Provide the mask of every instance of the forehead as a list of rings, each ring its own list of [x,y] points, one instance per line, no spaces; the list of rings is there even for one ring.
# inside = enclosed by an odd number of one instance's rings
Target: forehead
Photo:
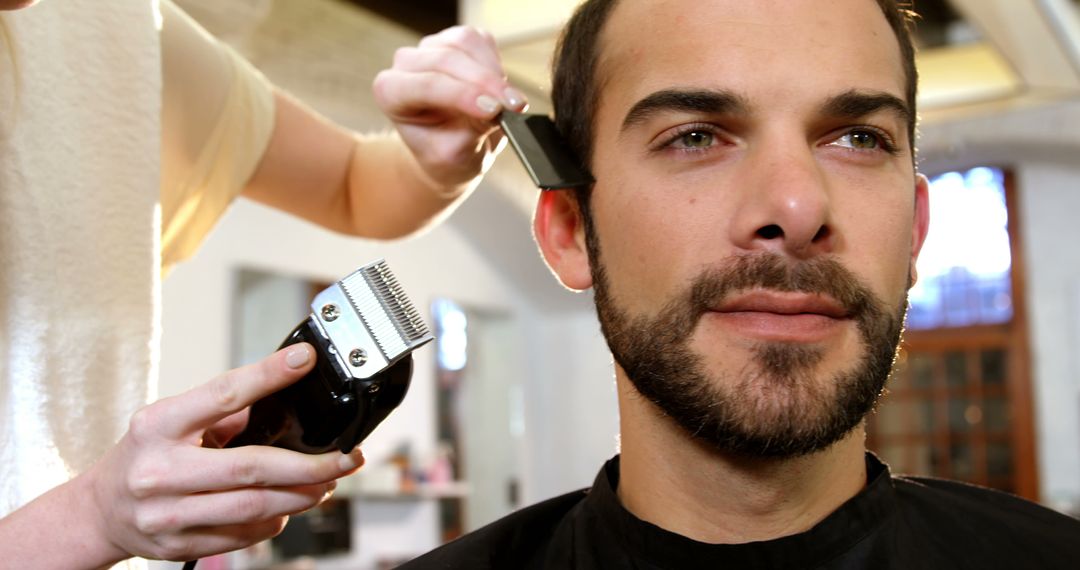
[[[875,0],[624,0],[619,2],[607,21],[600,38],[599,79],[600,112],[624,110],[649,93],[674,87],[730,90],[765,106],[795,104],[852,90],[872,90],[891,93],[903,99],[905,80],[898,41]]]

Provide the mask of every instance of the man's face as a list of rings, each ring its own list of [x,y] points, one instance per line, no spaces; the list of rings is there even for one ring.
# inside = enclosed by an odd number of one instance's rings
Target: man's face
[[[911,270],[925,230],[925,181],[914,174],[904,101],[905,81],[896,38],[873,0],[687,1],[620,2],[602,33],[598,81],[600,97],[594,128],[592,166],[597,181],[591,200],[595,246],[589,253],[599,315],[618,365],[637,389],[690,432],[723,448],[742,453],[790,456],[821,449],[848,433],[869,409],[887,376],[900,332]]]

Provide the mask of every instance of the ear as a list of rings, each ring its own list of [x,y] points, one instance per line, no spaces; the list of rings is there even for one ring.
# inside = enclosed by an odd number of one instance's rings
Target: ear
[[[588,252],[585,243],[585,233],[580,210],[571,190],[547,190],[540,192],[533,220],[534,237],[548,266],[565,287],[578,291],[584,290],[592,286]]]
[[[915,176],[915,203],[912,233],[912,244],[910,265],[911,269],[911,283],[914,284],[917,280],[916,262],[926,239],[929,223],[930,212],[929,197],[929,182],[926,176],[920,173]]]

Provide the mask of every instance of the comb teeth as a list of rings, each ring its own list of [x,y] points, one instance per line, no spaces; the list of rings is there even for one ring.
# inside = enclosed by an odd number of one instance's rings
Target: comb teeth
[[[423,320],[384,261],[380,261],[360,269],[341,281],[340,285],[369,330],[383,354],[389,360],[393,360],[426,341],[431,334]]]

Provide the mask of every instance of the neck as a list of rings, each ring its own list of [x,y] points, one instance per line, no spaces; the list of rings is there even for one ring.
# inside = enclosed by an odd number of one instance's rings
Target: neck
[[[792,459],[748,458],[722,453],[694,439],[635,391],[619,369],[617,377],[620,404],[621,450],[618,496],[625,507],[637,517],[667,530],[698,541],[713,544],[732,544],[768,540],[806,531],[833,512],[865,486],[864,431],[861,426],[837,443],[822,451]]]

